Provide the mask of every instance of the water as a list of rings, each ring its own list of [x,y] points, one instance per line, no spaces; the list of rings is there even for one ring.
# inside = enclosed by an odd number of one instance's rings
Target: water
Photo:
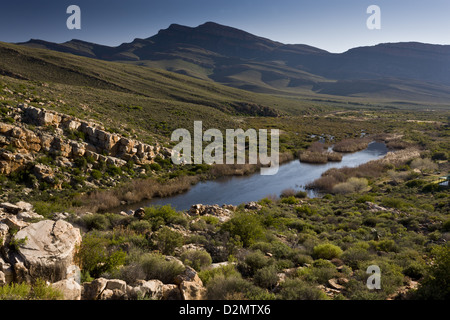
[[[186,193],[170,197],[153,199],[147,202],[142,206],[170,204],[178,210],[187,210],[194,204],[207,204],[212,205],[216,204],[220,205],[227,204],[237,205],[253,201],[257,201],[267,196],[273,195],[279,196],[282,191],[289,188],[297,190],[305,190],[304,186],[309,183],[320,177],[322,173],[331,168],[354,167],[373,160],[379,159],[387,153],[387,149],[384,143],[371,142],[366,150],[344,155],[341,162],[330,162],[326,164],[312,164],[302,163],[297,159],[280,166],[277,174],[270,176],[264,176],[260,175],[258,170],[255,174],[249,176],[224,178],[212,181],[201,182],[194,186]],[[313,197],[317,196],[314,191],[308,190],[308,196]]]

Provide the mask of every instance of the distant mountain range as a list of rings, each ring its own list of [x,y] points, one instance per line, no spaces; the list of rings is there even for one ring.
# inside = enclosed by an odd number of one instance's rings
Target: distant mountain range
[[[326,95],[348,96],[395,100],[442,102],[450,101],[450,45],[436,45],[413,42],[380,44],[375,46],[355,48],[340,54],[331,53],[311,46],[285,44],[256,36],[241,30],[211,22],[207,22],[195,28],[174,24],[149,38],[139,39],[113,47],[77,40],[73,40],[60,44],[33,39],[20,45],[48,49],[93,58],[156,67],[250,91],[277,94],[301,94],[310,93]]]

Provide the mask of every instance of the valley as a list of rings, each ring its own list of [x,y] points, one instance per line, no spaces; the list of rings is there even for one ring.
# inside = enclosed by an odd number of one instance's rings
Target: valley
[[[335,54],[306,45],[288,45],[255,36],[244,31],[210,22],[194,28],[174,24],[151,37],[112,47],[74,40],[59,45],[37,39],[22,44],[0,43],[0,299],[167,300],[405,300],[448,299],[448,282],[450,226],[450,197],[448,182],[450,137],[450,47],[416,43],[382,44]],[[204,129],[217,129],[225,138],[227,129],[279,130],[280,175],[261,179],[261,164],[174,164],[170,156],[178,141],[171,141],[171,134],[180,127],[194,136],[194,121],[201,121]],[[381,290],[372,290],[366,286],[368,266],[381,266]],[[64,256],[46,250],[50,236],[59,237]],[[55,257],[36,262],[35,253]],[[64,242],[64,238],[77,243],[77,248]],[[191,191],[198,196],[185,197]]]

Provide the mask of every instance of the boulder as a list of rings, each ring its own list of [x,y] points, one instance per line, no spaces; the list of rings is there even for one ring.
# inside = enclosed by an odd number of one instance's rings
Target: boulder
[[[68,273],[73,268],[76,249],[81,243],[82,239],[79,229],[75,228],[69,223],[62,220],[55,221],[49,220],[45,220],[29,225],[18,232],[13,239],[18,240],[24,239],[26,242],[19,246],[19,255],[23,261],[27,269],[30,276],[34,279],[40,278],[52,282],[56,282],[67,278]]]
[[[97,278],[91,282],[87,282],[82,284],[82,299],[85,300],[97,300],[101,297],[100,296],[105,289],[108,282],[108,279],[102,278]]]
[[[51,284],[51,286],[59,291],[63,294],[63,299],[66,300],[81,300],[81,288],[80,284],[76,282],[72,277],[71,279],[67,279],[61,280],[55,283]]]
[[[191,281],[184,281],[180,284],[179,288],[181,293],[182,300],[204,300],[206,293],[206,289],[201,284]]]
[[[142,297],[149,298],[153,300],[161,300],[163,297],[163,288],[164,284],[161,281],[157,280],[151,280],[147,281],[142,280],[138,281],[137,285],[134,289],[134,293],[136,296],[134,297]]]
[[[162,290],[162,300],[180,300],[182,299],[180,290],[177,285],[173,284],[164,284]]]
[[[175,278],[175,283],[179,285],[179,289],[183,300],[203,300],[206,294],[206,290],[203,285],[202,280],[198,276],[197,272],[191,267],[187,266],[184,272],[180,275]]]

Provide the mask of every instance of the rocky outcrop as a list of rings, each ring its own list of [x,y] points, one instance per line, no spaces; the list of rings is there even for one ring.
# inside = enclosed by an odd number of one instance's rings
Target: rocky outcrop
[[[16,261],[20,261],[27,269],[28,276],[33,279],[43,279],[53,283],[62,280],[75,277],[77,268],[75,266],[74,259],[77,248],[81,243],[81,237],[80,230],[75,228],[68,222],[61,220],[56,221],[48,220],[44,220],[37,223],[32,224],[20,230],[14,237],[14,241],[21,243],[16,257]]]
[[[14,108],[15,116],[18,120],[14,124],[0,123],[0,148],[9,146],[16,151],[1,149],[0,154],[0,174],[9,174],[23,167],[36,159],[36,153],[43,152],[72,160],[84,156],[90,156],[96,161],[103,161],[114,166],[122,166],[131,160],[137,165],[152,164],[157,156],[164,158],[170,157],[172,151],[158,144],[150,145],[113,133],[106,131],[104,127],[93,122],[81,120],[69,115],[30,106],[26,104],[20,104],[18,108]],[[33,131],[28,129],[28,125],[34,126]]]
[[[233,206],[229,205],[224,205],[221,207],[217,205],[211,205],[195,204],[197,205],[192,205],[189,211],[188,212],[189,215],[194,216],[203,216],[207,215],[217,217],[222,222],[224,222],[230,219],[232,214],[237,208]]]

